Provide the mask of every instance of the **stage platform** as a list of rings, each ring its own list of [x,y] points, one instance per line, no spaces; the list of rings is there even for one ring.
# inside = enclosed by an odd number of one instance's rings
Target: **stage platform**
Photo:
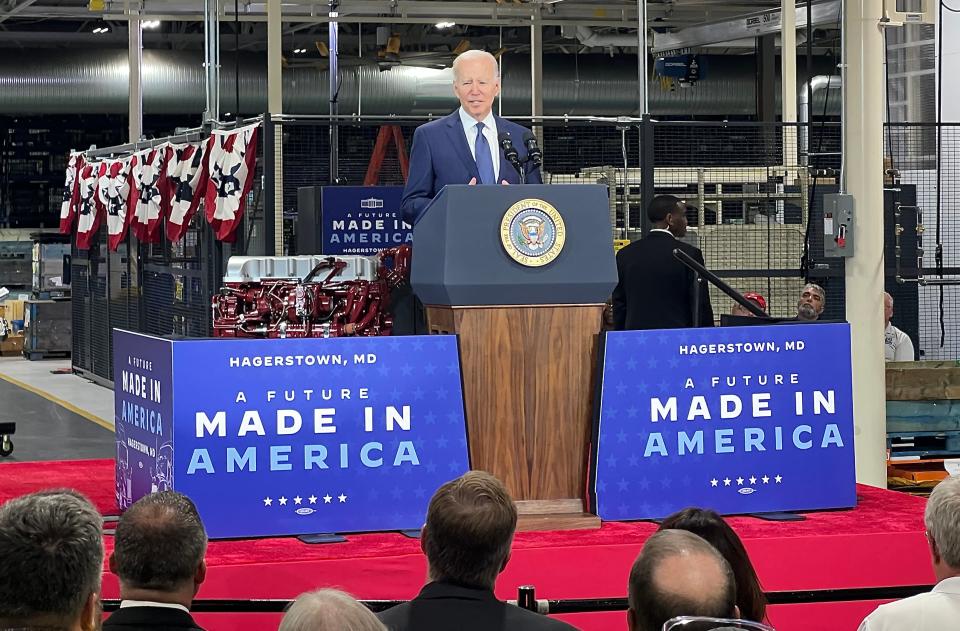
[[[856,509],[810,513],[800,522],[773,522],[750,517],[736,517],[729,520],[746,545],[766,592],[801,592],[809,590],[866,590],[850,597],[871,598],[870,589],[933,584],[934,580],[924,535],[923,514],[925,499],[860,485]],[[207,552],[208,575],[198,599],[287,599],[319,586],[336,586],[362,599],[407,599],[415,595],[425,580],[426,566],[418,541],[396,533],[348,535],[345,543],[308,545],[294,538],[212,541]],[[656,523],[606,523],[597,531],[517,533],[510,563],[498,583],[498,594],[505,599],[515,598],[519,585],[534,585],[538,599],[624,598],[629,570],[644,541],[656,530]],[[66,486],[78,489],[92,499],[104,515],[115,515],[113,462],[109,459],[0,464],[0,502],[34,490]],[[769,609],[771,621],[779,631],[854,631],[862,618],[885,599],[774,605]],[[276,629],[279,614],[197,614],[208,631]],[[625,612],[561,615],[579,628],[589,631],[626,629]],[[118,598],[117,579],[106,573],[103,598]],[[806,600],[831,600],[837,595],[826,594]],[[113,548],[112,536],[105,537],[107,551]]]

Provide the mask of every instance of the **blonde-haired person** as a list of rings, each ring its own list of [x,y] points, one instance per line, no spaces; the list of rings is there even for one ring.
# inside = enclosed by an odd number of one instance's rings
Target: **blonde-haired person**
[[[333,589],[322,589],[301,594],[285,613],[277,631],[386,631],[384,626],[370,610],[346,593]]]

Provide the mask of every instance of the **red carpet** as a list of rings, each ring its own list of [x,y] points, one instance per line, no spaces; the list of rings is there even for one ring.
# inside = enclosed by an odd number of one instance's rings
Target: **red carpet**
[[[925,500],[861,485],[855,510],[811,513],[804,522],[769,522],[746,516],[729,519],[742,538],[767,591],[817,590],[931,584],[934,580],[925,543],[922,515]],[[207,554],[209,573],[199,598],[288,598],[320,586],[338,586],[364,599],[403,599],[413,597],[422,585],[426,572],[418,541],[393,533],[350,535],[345,543],[307,546],[294,538],[212,541]],[[597,531],[518,533],[511,561],[497,585],[502,598],[515,598],[518,585],[533,584],[540,599],[624,597],[629,569],[646,538],[656,530],[655,523],[606,523]],[[0,464],[0,503],[25,492],[67,485],[88,495],[104,514],[115,514],[113,464],[110,460]],[[779,631],[851,631],[877,603],[855,602],[807,605],[783,605],[771,608],[771,620]],[[274,628],[278,616],[253,614],[231,615],[203,615],[209,631]],[[578,614],[564,618],[585,630],[624,629],[624,613]],[[103,596],[117,598],[116,578],[106,575]],[[113,539],[106,537],[108,551]]]

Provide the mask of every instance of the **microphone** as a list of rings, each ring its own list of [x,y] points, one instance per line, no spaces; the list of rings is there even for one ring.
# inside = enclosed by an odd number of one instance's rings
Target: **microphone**
[[[528,131],[524,134],[523,141],[527,151],[527,160],[533,163],[538,169],[542,164],[542,153],[540,149],[535,135],[532,132]]]
[[[516,148],[513,144],[510,132],[501,132],[498,136],[498,140],[505,157],[514,167],[520,176],[522,184],[525,179],[522,165],[520,161],[519,154]]]

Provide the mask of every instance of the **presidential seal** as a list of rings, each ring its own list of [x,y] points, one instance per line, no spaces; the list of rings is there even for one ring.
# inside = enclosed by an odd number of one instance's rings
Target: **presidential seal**
[[[501,239],[504,249],[513,260],[523,265],[533,267],[543,266],[553,261],[563,249],[565,242],[565,225],[562,217],[554,206],[541,199],[523,199],[511,206],[503,217],[500,230]]]

